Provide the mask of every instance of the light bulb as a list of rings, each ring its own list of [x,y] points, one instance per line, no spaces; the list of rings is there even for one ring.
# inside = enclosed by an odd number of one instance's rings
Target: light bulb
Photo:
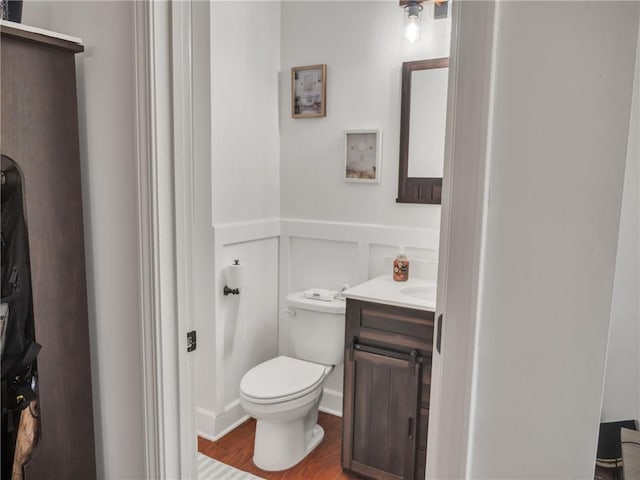
[[[416,16],[409,16],[405,26],[404,32],[404,36],[409,43],[417,43],[420,39],[420,27],[419,18]]]
[[[417,43],[420,39],[421,28],[419,15],[423,8],[420,4],[415,3],[409,5],[405,7],[405,12],[408,14],[405,21],[404,36],[408,41],[410,43]]]

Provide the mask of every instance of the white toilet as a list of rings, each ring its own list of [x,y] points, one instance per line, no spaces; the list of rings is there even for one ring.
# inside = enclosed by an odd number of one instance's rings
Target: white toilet
[[[345,301],[340,299],[325,301],[305,298],[302,291],[288,295],[287,302],[292,313],[290,328],[290,349],[292,357],[280,356],[264,362],[249,370],[243,377],[240,384],[240,394],[241,404],[247,413],[257,420],[253,460],[257,467],[268,471],[278,471],[287,469],[297,464],[320,443],[324,436],[324,430],[317,423],[318,409],[322,395],[324,382],[334,366],[343,363],[345,314]]]

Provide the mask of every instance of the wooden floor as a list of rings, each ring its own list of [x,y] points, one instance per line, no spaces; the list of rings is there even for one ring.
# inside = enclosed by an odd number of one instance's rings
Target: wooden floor
[[[308,480],[332,480],[355,479],[359,477],[343,473],[340,463],[341,459],[341,440],[342,418],[319,412],[318,424],[325,430],[325,436],[320,445],[301,462],[289,470],[278,472],[267,472],[256,467],[252,461],[255,430],[255,420],[252,418],[216,442],[212,442],[198,437],[198,451],[219,461],[269,480],[293,479]]]

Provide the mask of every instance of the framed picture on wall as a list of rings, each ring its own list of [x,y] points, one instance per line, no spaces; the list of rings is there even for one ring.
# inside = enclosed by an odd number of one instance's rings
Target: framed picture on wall
[[[381,131],[379,130],[355,130],[345,131],[345,181],[349,182],[380,183],[381,145]]]
[[[322,117],[326,116],[326,64],[297,67],[291,68],[292,109],[292,118],[307,118]]]

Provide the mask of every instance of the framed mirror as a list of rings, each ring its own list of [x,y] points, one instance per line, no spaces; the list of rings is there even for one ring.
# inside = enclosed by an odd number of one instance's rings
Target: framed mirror
[[[403,63],[402,78],[399,177],[397,203],[441,204],[441,196],[444,158],[449,58],[439,58],[435,59],[407,62]]]

